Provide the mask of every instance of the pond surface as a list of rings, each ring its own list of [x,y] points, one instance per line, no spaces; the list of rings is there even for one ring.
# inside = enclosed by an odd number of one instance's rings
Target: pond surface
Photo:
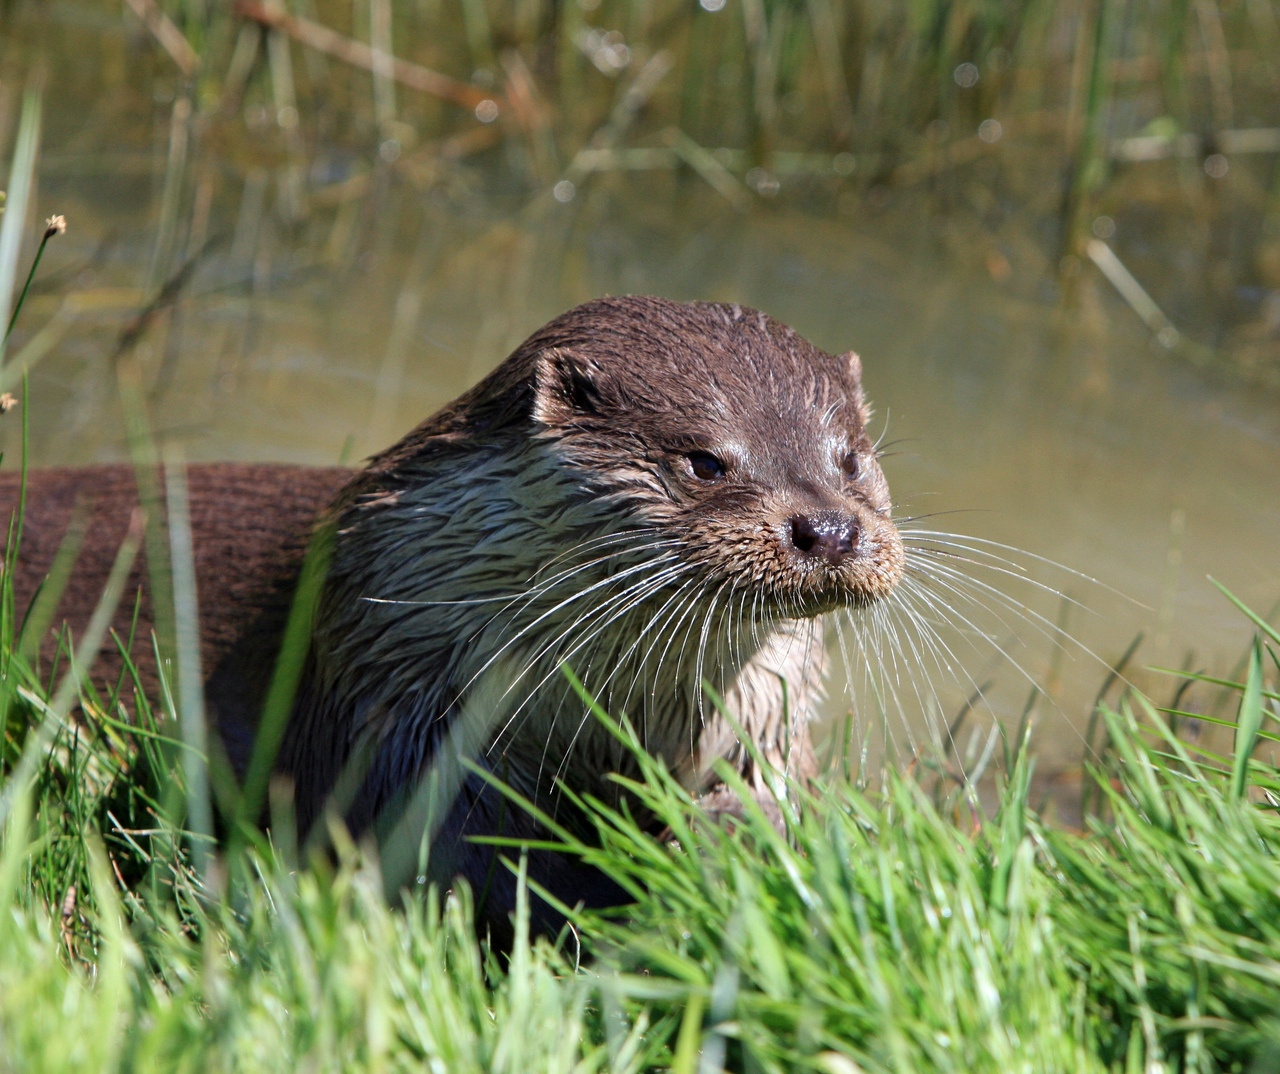
[[[475,381],[535,327],[573,304],[601,294],[626,292],[740,302],[768,311],[827,350],[857,349],[890,453],[885,464],[900,515],[929,515],[922,525],[997,542],[1032,585],[989,571],[981,577],[1027,607],[1027,618],[974,619],[995,641],[949,634],[954,668],[924,671],[938,695],[934,724],[947,722],[977,685],[993,681],[970,750],[994,716],[1015,725],[1033,681],[1049,691],[1036,731],[1048,765],[1079,762],[1083,727],[1108,665],[1142,632],[1146,636],[1130,674],[1165,701],[1176,686],[1140,669],[1146,664],[1230,670],[1251,632],[1209,579],[1210,575],[1265,615],[1280,595],[1280,398],[1190,367],[1161,348],[1090,266],[1079,271],[1070,303],[1029,229],[966,240],[925,193],[810,209],[780,199],[740,212],[695,180],[642,173],[591,178],[564,204],[547,195],[525,201],[501,190],[502,155],[493,155],[452,180],[428,182],[336,151],[310,159],[305,214],[287,206],[288,165],[234,148],[192,172],[182,241],[192,268],[174,302],[159,309],[136,345],[156,430],[195,460],[355,461],[389,443]],[[113,357],[119,340],[162,282],[153,261],[170,152],[171,103],[122,70],[49,84],[34,218],[64,212],[70,229],[50,250],[11,357],[51,318],[66,331],[31,372],[31,461],[44,466],[124,458]],[[16,460],[15,424],[3,427],[6,460]],[[1059,644],[1039,626],[1063,621],[1069,640]]]

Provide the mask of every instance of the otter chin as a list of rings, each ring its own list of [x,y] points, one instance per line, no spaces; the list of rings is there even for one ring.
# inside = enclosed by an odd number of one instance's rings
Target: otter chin
[[[857,355],[825,353],[764,313],[734,305],[611,296],[574,308],[538,330],[486,378],[351,476],[291,467],[195,467],[189,477],[200,596],[233,577],[237,599],[211,596],[217,623],[201,622],[207,699],[234,761],[245,763],[309,529],[327,533],[331,551],[298,689],[277,764],[293,784],[298,823],[304,832],[330,811],[385,843],[418,839],[401,823],[425,774],[452,764],[456,793],[435,819],[431,873],[443,881],[464,876],[476,893],[482,922],[504,935],[516,896],[514,875],[477,836],[544,840],[547,832],[475,771],[458,769],[453,755],[466,741],[476,764],[570,828],[586,824],[565,802],[559,786],[612,803],[620,798],[617,774],[636,775],[635,759],[581,699],[563,669],[570,668],[605,712],[629,718],[643,745],[696,793],[722,797],[710,765],[723,758],[763,793],[753,755],[803,778],[815,768],[808,728],[822,694],[824,613],[870,606],[890,594],[904,572],[904,551],[874,446]],[[610,880],[561,855],[533,849],[528,875],[566,904],[616,902],[623,896]],[[27,529],[56,530],[56,513],[41,515],[41,490],[76,486],[75,471],[32,476]],[[254,497],[252,533],[236,533],[238,504]],[[554,928],[557,916],[535,899],[535,925]],[[116,492],[104,510],[125,518],[126,493]],[[731,722],[707,699],[707,684],[724,700]],[[275,525],[270,502],[277,497],[289,510]],[[737,739],[734,723],[754,742],[750,751]],[[39,549],[25,571],[37,582]]]

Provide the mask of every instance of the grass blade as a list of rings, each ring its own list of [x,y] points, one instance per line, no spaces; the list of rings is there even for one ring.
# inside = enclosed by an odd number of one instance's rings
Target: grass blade
[[[1249,662],[1248,673],[1239,709],[1234,746],[1231,786],[1232,798],[1239,800],[1243,798],[1247,788],[1249,763],[1258,739],[1263,716],[1262,691],[1262,647],[1260,638],[1255,640]]]
[[[214,839],[208,768],[208,749],[200,655],[199,622],[193,541],[185,467],[175,448],[171,449],[165,465],[165,482],[176,623],[177,697],[180,730],[184,744],[183,763],[187,796],[187,826],[191,836],[192,859],[197,873],[207,882],[210,862],[208,849]]]
[[[1210,581],[1242,612],[1273,642],[1280,646],[1280,632],[1260,615],[1249,607],[1216,579],[1210,577]]]

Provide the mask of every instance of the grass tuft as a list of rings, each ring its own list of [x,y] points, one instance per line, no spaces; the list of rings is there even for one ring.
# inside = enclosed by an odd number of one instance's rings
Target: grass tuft
[[[83,687],[84,716],[45,749],[40,776],[10,816],[0,863],[0,1026],[13,1069],[261,1068],[606,1071],[980,1071],[1263,1070],[1280,1049],[1280,817],[1276,809],[1280,772],[1265,758],[1219,758],[1178,739],[1156,707],[1136,693],[1098,711],[1109,743],[1092,775],[1101,805],[1085,832],[1050,829],[1029,806],[1031,759],[1024,743],[989,818],[900,774],[872,793],[835,780],[812,790],[788,786],[784,833],[751,801],[732,828],[695,821],[690,797],[654,758],[638,754],[643,779],[627,782],[631,805],[615,809],[584,799],[598,838],[567,846],[616,877],[638,900],[623,912],[573,914],[574,927],[555,944],[529,937],[522,903],[512,952],[500,959],[475,941],[469,893],[431,889],[391,910],[377,864],[349,845],[331,868],[299,872],[262,840],[226,860],[225,899],[202,898],[189,847],[158,804],[182,768],[152,724],[107,720],[95,695]],[[1265,671],[1277,656],[1270,635],[1258,635],[1243,682],[1224,688],[1239,698],[1238,748],[1280,717]],[[638,803],[669,829],[662,837],[635,820]],[[118,817],[151,815],[153,831],[127,830]],[[626,720],[610,725],[638,750]],[[34,710],[48,703],[26,690]]]

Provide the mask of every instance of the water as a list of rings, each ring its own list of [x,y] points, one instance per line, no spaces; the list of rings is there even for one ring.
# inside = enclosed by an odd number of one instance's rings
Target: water
[[[66,334],[32,371],[29,407],[33,464],[80,464],[125,457],[113,354],[158,285],[188,257],[193,268],[173,303],[157,310],[126,360],[137,358],[150,390],[150,416],[161,439],[181,441],[190,460],[354,461],[388,444],[475,381],[534,328],[571,305],[603,293],[638,292],[745,303],[769,311],[826,349],[860,352],[868,391],[893,452],[885,464],[900,514],[929,514],[928,525],[1025,550],[1009,557],[1057,595],[988,574],[1027,608],[1030,619],[983,620],[998,644],[950,635],[955,668],[927,671],[944,722],[978,683],[996,682],[972,726],[1016,721],[1033,681],[1048,689],[1037,732],[1047,765],[1078,762],[1091,700],[1113,662],[1140,631],[1146,635],[1132,676],[1164,699],[1175,689],[1141,665],[1230,669],[1250,634],[1209,575],[1264,613],[1280,595],[1280,398],[1193,368],[1161,349],[1105,282],[1085,266],[1066,305],[1033,210],[1013,214],[992,234],[966,229],[963,217],[941,215],[934,194],[905,192],[872,204],[819,197],[762,201],[743,214],[695,179],[643,173],[591,177],[563,204],[546,193],[531,200],[505,184],[501,153],[464,166],[392,168],[366,152],[322,145],[307,158],[303,185],[273,138],[247,124],[240,143],[194,147],[183,171],[180,225],[167,240],[174,260],[156,262],[173,102],[130,71],[107,64],[100,75],[50,82],[35,215],[66,213],[70,230],[52,246],[12,354],[52,319]],[[1065,617],[1068,643],[1049,641],[1035,625]],[[17,457],[13,417],[0,430],[9,464]]]

